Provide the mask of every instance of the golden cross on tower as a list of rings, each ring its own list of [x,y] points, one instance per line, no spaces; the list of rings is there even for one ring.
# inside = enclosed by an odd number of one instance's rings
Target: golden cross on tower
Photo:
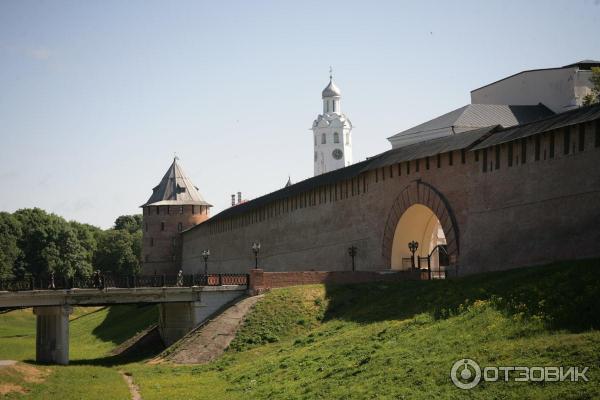
[[[332,78],[332,74],[333,70],[331,66],[330,66],[329,70],[330,76],[330,81]]]

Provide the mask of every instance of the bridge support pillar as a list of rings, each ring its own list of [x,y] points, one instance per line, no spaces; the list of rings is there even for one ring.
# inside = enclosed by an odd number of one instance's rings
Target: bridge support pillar
[[[159,306],[159,331],[163,341],[166,346],[170,346],[184,336],[203,321],[198,318],[201,313],[199,309],[203,307],[199,300],[194,302],[168,303],[161,303]]]
[[[33,311],[36,316],[36,361],[40,363],[49,363],[67,365],[69,362],[69,316],[72,311],[72,307],[67,305],[61,306],[52,306],[34,307]]]
[[[166,346],[170,346],[195,328],[209,319],[213,315],[226,307],[234,301],[244,295],[246,291],[232,290],[222,290],[218,287],[210,287],[202,291],[202,297],[196,301],[188,302],[183,302],[161,303],[159,306],[159,332],[163,341]]]

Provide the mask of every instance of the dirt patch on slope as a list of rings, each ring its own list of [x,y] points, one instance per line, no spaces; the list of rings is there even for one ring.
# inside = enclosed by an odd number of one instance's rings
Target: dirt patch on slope
[[[0,395],[5,395],[11,393],[15,393],[24,394],[27,392],[26,391],[22,386],[10,383],[3,383],[5,384],[0,384]]]
[[[50,369],[36,367],[32,365],[21,363],[4,363],[0,368],[0,381],[6,381],[0,384],[0,395],[4,395],[10,393],[26,393],[27,389],[20,385],[13,382],[22,382],[38,384],[43,382],[47,378],[51,371]]]

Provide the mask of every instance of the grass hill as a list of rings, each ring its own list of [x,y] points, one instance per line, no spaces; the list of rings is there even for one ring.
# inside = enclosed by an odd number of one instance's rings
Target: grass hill
[[[149,365],[137,360],[126,360],[106,356],[112,347],[156,320],[155,308],[133,309],[112,307],[80,315],[72,321],[72,366],[50,368],[42,383],[25,383],[29,398],[91,398],[114,399],[128,398],[127,388],[118,371],[131,373],[145,400],[160,399],[388,399],[472,398],[535,399],[539,398],[582,399],[600,398],[600,261],[591,260],[487,274],[446,281],[406,282],[336,286],[314,285],[272,290],[256,305],[225,355],[215,362],[198,366],[181,366],[169,364]],[[588,382],[536,383],[503,382],[483,383],[468,392],[455,388],[448,377],[454,361],[470,357],[483,365],[506,366],[589,366]],[[33,321],[26,310],[0,315],[0,358],[29,359],[33,357]],[[12,382],[0,372],[0,385]]]
[[[165,398],[230,399],[362,399],[369,398],[398,399],[465,398],[532,398],[591,399],[600,397],[600,334],[597,330],[600,326],[600,264],[596,261],[524,269],[469,277],[457,280],[337,286],[315,285],[272,290],[255,308],[225,356],[218,361],[204,366],[187,367],[157,366],[154,370],[139,366],[131,367],[145,400]],[[496,383],[482,384],[467,393],[452,386],[449,377],[450,368],[455,361],[466,357],[473,358],[482,365],[567,366],[590,366],[589,383]]]

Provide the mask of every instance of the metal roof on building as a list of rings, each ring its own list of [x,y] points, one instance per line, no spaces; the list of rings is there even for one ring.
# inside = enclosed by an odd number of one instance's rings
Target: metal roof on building
[[[471,89],[471,93],[495,84],[500,82],[522,74],[533,72],[541,71],[556,70],[568,68],[573,68],[577,67],[580,69],[589,69],[593,66],[600,66],[600,61],[590,60],[583,60],[578,62],[560,67],[540,68],[536,69],[524,70],[513,74],[495,81],[472,90]]]
[[[467,148],[480,141],[491,134],[495,131],[502,128],[498,125],[484,127],[453,135],[416,143],[388,151],[370,159],[370,162],[367,169],[369,170],[398,163],[437,155],[438,154]]]
[[[428,133],[446,130],[451,134],[456,129],[463,131],[475,128],[497,125],[507,127],[530,122],[554,115],[552,111],[542,104],[536,105],[504,105],[482,104],[469,104],[421,124],[401,132],[389,138],[392,142],[395,139],[424,136]]]
[[[530,136],[544,132],[560,128],[593,120],[600,118],[600,105],[580,108],[569,111],[538,121],[501,130],[477,145],[472,150],[476,150]]]
[[[592,67],[596,67],[600,66],[600,61],[596,60],[586,59],[587,60],[582,60],[578,62],[572,64],[566,65],[562,68],[578,67],[581,69],[589,69]]]
[[[158,185],[153,188],[153,193],[146,203],[141,207],[152,205],[201,205],[212,206],[207,203],[192,182],[185,173],[175,157],[173,162]]]

